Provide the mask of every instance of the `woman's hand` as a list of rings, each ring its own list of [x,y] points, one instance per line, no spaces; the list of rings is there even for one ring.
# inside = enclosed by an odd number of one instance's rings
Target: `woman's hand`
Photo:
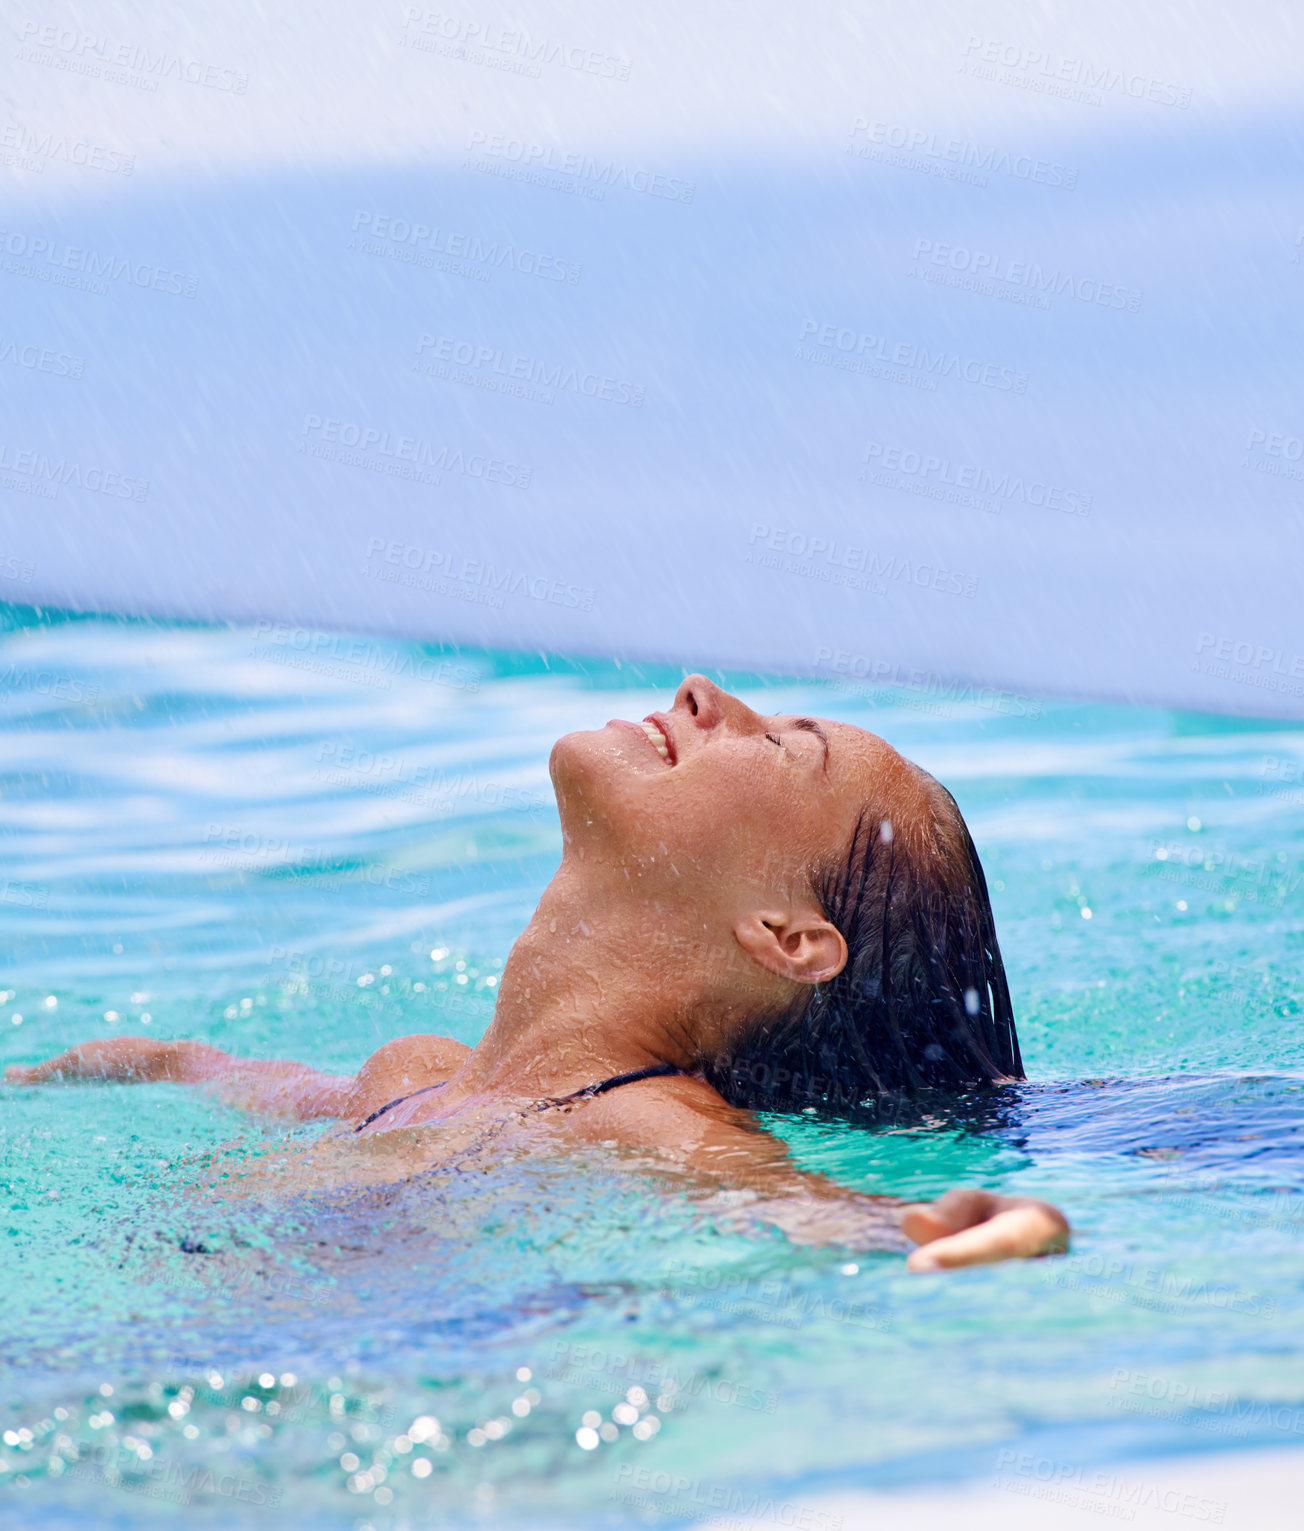
[[[1007,1196],[976,1189],[956,1189],[945,1194],[935,1202],[910,1204],[901,1211],[901,1228],[918,1247],[908,1256],[907,1269],[916,1272],[928,1272],[975,1264],[1064,1252],[1068,1246],[1070,1227],[1062,1212],[1047,1202],[1025,1197]]]

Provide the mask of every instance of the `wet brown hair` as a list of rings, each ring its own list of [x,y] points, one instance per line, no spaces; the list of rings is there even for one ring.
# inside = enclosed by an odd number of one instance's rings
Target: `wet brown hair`
[[[847,941],[848,959],[840,974],[814,988],[795,1008],[750,1026],[725,1056],[701,1060],[705,1077],[732,1104],[758,1109],[856,1115],[891,1092],[947,1090],[1024,1077],[1014,1018],[983,869],[971,836],[952,795],[925,772],[918,772],[927,811],[899,827],[869,807],[861,811],[847,853],[836,862],[812,869],[812,888],[826,916]]]

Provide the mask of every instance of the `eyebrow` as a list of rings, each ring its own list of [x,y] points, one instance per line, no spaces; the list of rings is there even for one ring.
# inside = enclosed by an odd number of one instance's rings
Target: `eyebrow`
[[[798,717],[793,720],[792,727],[811,732],[819,738],[823,746],[823,768],[827,771],[829,752],[829,742],[826,733],[816,720],[808,717]]]

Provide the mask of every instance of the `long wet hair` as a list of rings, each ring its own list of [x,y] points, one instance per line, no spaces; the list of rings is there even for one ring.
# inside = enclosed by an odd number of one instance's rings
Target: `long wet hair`
[[[843,934],[849,954],[844,968],[784,1014],[756,1022],[726,1054],[702,1062],[706,1079],[732,1104],[754,1109],[857,1116],[883,1111],[885,1101],[1024,1077],[1014,1018],[983,869],[967,827],[951,793],[921,771],[931,811],[911,834],[869,808],[862,811],[845,857],[812,870],[812,888],[827,918]]]

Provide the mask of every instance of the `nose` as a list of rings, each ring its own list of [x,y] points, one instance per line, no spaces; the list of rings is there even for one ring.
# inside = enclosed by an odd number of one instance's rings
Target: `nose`
[[[695,728],[708,732],[723,726],[729,726],[740,732],[757,732],[763,729],[763,719],[739,699],[700,674],[691,674],[678,686],[673,706],[675,711],[687,714]]]

